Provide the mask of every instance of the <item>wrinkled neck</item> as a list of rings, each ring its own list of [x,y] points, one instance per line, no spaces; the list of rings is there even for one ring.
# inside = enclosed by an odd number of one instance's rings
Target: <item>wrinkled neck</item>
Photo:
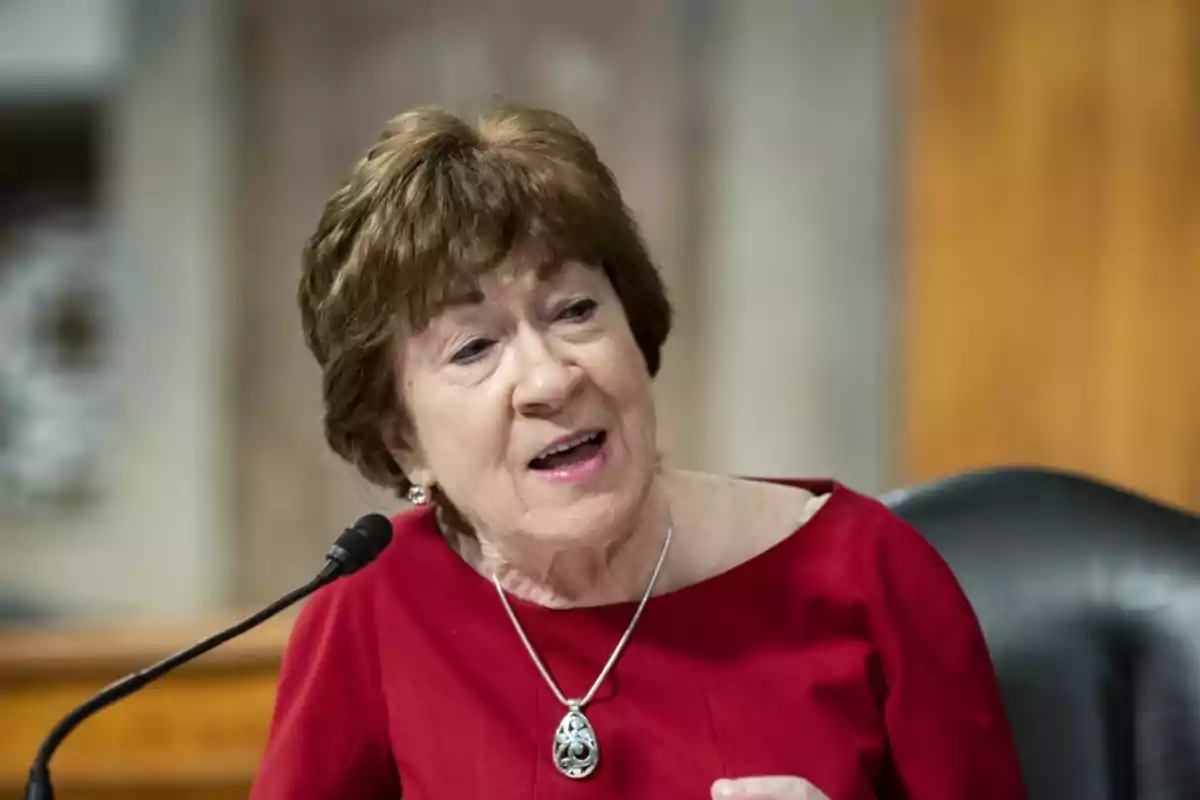
[[[640,600],[644,594],[663,548],[670,519],[670,510],[665,492],[657,484],[651,491],[634,524],[585,539],[567,542],[543,542],[514,535],[494,538],[485,531],[464,532],[453,527],[439,515],[439,523],[448,542],[474,569],[489,580],[494,576],[506,592],[515,597],[548,608],[568,608],[607,605]]]

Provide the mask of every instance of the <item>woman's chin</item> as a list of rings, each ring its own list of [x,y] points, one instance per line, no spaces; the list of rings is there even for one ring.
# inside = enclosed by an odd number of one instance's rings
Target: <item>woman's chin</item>
[[[628,492],[597,492],[584,497],[577,497],[571,502],[558,506],[547,504],[528,514],[522,535],[546,543],[559,543],[565,548],[605,543],[623,537],[632,527],[638,511]]]

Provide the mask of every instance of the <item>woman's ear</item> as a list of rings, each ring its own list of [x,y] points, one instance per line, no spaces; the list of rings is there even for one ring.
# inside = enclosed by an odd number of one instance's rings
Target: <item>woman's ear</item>
[[[384,445],[393,459],[411,483],[427,487],[435,486],[436,480],[426,461],[414,434],[406,430],[399,420],[393,419],[385,423],[381,432]]]

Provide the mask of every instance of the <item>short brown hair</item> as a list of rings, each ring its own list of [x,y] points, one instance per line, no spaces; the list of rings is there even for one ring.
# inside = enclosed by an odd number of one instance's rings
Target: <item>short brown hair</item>
[[[383,441],[384,424],[406,420],[396,395],[391,353],[399,329],[421,330],[450,296],[476,288],[479,277],[518,248],[535,247],[555,262],[574,260],[603,269],[621,302],[651,376],[659,371],[661,348],[671,328],[671,311],[663,283],[612,175],[588,139],[567,119],[549,111],[507,106],[485,113],[474,127],[442,109],[422,109],[401,114],[388,122],[376,144],[359,160],[345,184],[328,199],[314,234],[305,245],[298,296],[305,338],[322,370],[325,434],[330,447],[373,482],[403,493],[409,485]]]

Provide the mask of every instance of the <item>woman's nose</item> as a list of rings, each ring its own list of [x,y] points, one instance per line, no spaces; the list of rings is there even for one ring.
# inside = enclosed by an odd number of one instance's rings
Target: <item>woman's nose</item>
[[[520,366],[521,372],[513,392],[514,406],[519,413],[529,416],[545,416],[557,413],[570,404],[577,392],[582,380],[582,368],[559,355],[540,335],[530,334],[520,337]]]

